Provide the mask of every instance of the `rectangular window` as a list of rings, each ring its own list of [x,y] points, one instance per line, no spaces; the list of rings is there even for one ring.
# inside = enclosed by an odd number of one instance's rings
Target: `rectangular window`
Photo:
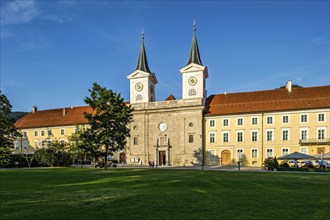
[[[268,129],[267,134],[267,141],[273,141],[273,131],[269,131]]]
[[[20,143],[21,142],[17,141],[15,143],[15,148],[18,149],[20,148]]]
[[[282,130],[282,140],[284,141],[288,141],[289,139],[289,130]]]
[[[227,132],[223,132],[223,142],[229,142],[229,133]]]
[[[41,136],[44,136],[45,135],[45,131],[41,131]]]
[[[65,130],[63,129],[61,129],[60,132],[61,135],[64,135],[65,134]]]
[[[302,116],[301,114],[301,122],[307,122],[308,119],[307,114],[303,114]]]
[[[52,141],[50,140],[47,141],[47,146],[50,147],[52,143]]]
[[[37,140],[35,140],[34,143],[34,148],[37,149],[38,149],[38,147],[39,145]]]
[[[268,116],[267,119],[267,124],[273,124],[273,117],[272,116]]]
[[[300,149],[300,152],[304,154],[308,154],[308,148],[304,147]]]
[[[285,115],[287,116],[283,116],[282,119],[282,123],[289,123],[289,116]]]
[[[257,125],[258,123],[258,118],[257,117],[253,117],[252,120],[252,125]]]
[[[301,140],[307,140],[307,134],[308,136],[307,132],[307,129],[302,129],[301,132]]]
[[[318,129],[318,140],[324,140],[325,138],[325,129]]]
[[[272,157],[273,157],[273,149],[267,149],[267,158]]]
[[[282,151],[282,156],[289,154],[289,149],[287,148],[283,148]]]
[[[243,118],[238,118],[237,121],[237,125],[239,126],[243,125]]]
[[[37,137],[38,135],[38,131],[34,131],[34,136]]]
[[[48,136],[51,136],[52,134],[52,130],[48,130]]]
[[[189,143],[193,143],[194,141],[194,135],[190,134],[189,137]]]
[[[27,141],[23,141],[23,145],[24,149],[28,149],[29,142]]]
[[[41,147],[44,148],[45,148],[45,145],[46,141],[42,141],[41,143]]]
[[[26,138],[28,137],[28,133],[27,132],[23,132],[23,137]]]
[[[237,149],[237,159],[240,160],[243,158],[243,149]]]
[[[133,145],[138,145],[138,137],[134,137],[133,140]]]
[[[60,144],[64,145],[65,144],[65,140],[61,139],[60,142]]]
[[[214,143],[215,141],[215,133],[209,133],[209,141],[210,143]]]
[[[223,119],[223,126],[229,126],[229,119]]]
[[[251,133],[252,137],[251,138],[253,142],[259,141],[258,140],[258,132],[256,131],[252,131],[252,135]]]
[[[214,160],[215,158],[215,150],[210,150],[209,152],[209,156],[210,160]]]
[[[237,142],[243,142],[243,133],[244,132],[241,131],[237,132]]]
[[[256,149],[252,149],[252,157],[253,159],[258,158],[258,150]]]
[[[214,121],[213,119],[209,121],[209,126],[211,127],[215,127],[215,119]]]
[[[323,113],[319,113],[318,116],[318,122],[324,122],[325,120],[325,114]]]

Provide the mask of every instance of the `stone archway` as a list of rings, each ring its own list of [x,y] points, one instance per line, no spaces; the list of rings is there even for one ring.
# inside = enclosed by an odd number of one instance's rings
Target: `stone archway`
[[[221,165],[231,165],[231,152],[228,150],[223,150],[221,153]]]

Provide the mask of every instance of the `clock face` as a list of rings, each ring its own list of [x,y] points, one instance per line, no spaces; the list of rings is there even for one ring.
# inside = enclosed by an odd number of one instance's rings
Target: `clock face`
[[[140,92],[140,90],[141,92],[143,88],[143,84],[139,82],[140,83],[138,83],[135,85],[135,89]]]
[[[168,127],[166,123],[160,123],[159,127],[160,131],[166,131]]]
[[[197,81],[196,77],[190,77],[188,80],[189,85],[193,86],[196,85]]]

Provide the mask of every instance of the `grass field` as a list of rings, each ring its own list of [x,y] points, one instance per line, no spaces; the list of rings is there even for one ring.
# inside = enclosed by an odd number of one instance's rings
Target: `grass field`
[[[0,170],[0,219],[141,219],[291,219],[330,219],[330,174],[264,172],[233,172],[189,170],[157,169],[111,169],[107,171],[98,169],[60,168],[38,168],[34,169]]]

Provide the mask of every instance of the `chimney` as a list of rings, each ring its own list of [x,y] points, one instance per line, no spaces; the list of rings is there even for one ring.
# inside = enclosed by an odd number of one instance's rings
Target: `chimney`
[[[63,108],[63,115],[64,117],[66,113],[66,109],[64,108]]]
[[[37,106],[33,106],[32,109],[32,113],[38,112],[37,111]]]
[[[293,91],[292,90],[292,82],[290,79],[286,84],[286,88],[288,91],[289,92]]]

